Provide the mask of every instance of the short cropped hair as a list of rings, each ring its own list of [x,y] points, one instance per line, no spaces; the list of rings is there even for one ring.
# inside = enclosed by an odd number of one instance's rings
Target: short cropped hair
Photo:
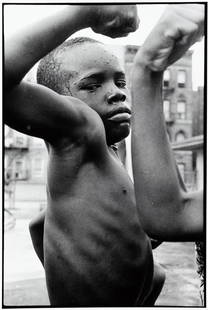
[[[66,73],[61,70],[62,59],[63,59],[65,52],[67,52],[73,48],[86,43],[103,44],[96,40],[86,37],[78,37],[76,38],[70,39],[66,41],[48,54],[44,58],[43,57],[39,63],[37,71],[37,83],[45,86],[53,90],[62,95],[70,95],[70,87],[69,82],[72,75],[70,72],[66,75]]]

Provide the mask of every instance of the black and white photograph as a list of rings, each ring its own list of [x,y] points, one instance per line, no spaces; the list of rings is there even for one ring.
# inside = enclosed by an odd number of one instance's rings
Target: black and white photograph
[[[58,308],[143,307],[206,307],[206,212],[205,208],[206,188],[206,162],[207,36],[207,2],[148,2],[67,2],[2,2],[2,134],[3,138],[2,157],[2,308],[29,308],[54,307]]]

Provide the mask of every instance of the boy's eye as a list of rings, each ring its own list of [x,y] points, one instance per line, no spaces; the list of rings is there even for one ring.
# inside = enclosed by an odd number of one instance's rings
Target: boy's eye
[[[95,83],[93,84],[89,84],[84,86],[83,89],[87,90],[88,91],[94,91],[101,86],[100,85],[100,84]]]
[[[117,86],[121,88],[125,88],[126,86],[126,81],[124,80],[117,80],[116,83]]]

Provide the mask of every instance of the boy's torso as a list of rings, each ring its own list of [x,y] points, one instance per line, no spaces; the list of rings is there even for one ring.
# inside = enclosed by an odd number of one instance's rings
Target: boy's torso
[[[99,149],[96,161],[81,147],[61,150],[53,149],[50,153],[48,176],[48,207],[46,218],[44,245],[45,266],[48,289],[52,305],[75,306],[133,306],[139,294],[141,301],[146,290],[151,286],[152,268],[152,255],[148,239],[141,229],[136,208],[133,185],[124,168],[113,152],[106,147],[99,160]]]

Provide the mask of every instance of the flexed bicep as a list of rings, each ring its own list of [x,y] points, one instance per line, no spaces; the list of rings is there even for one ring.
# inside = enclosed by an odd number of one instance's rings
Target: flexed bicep
[[[13,89],[13,91],[4,94],[4,118],[7,125],[23,133],[42,138],[50,142],[65,135],[72,138],[80,132],[81,135],[81,129],[88,118],[90,108],[83,102],[73,97],[62,96],[51,90],[43,86],[30,83],[22,82]],[[76,130],[80,127],[80,131]]]

